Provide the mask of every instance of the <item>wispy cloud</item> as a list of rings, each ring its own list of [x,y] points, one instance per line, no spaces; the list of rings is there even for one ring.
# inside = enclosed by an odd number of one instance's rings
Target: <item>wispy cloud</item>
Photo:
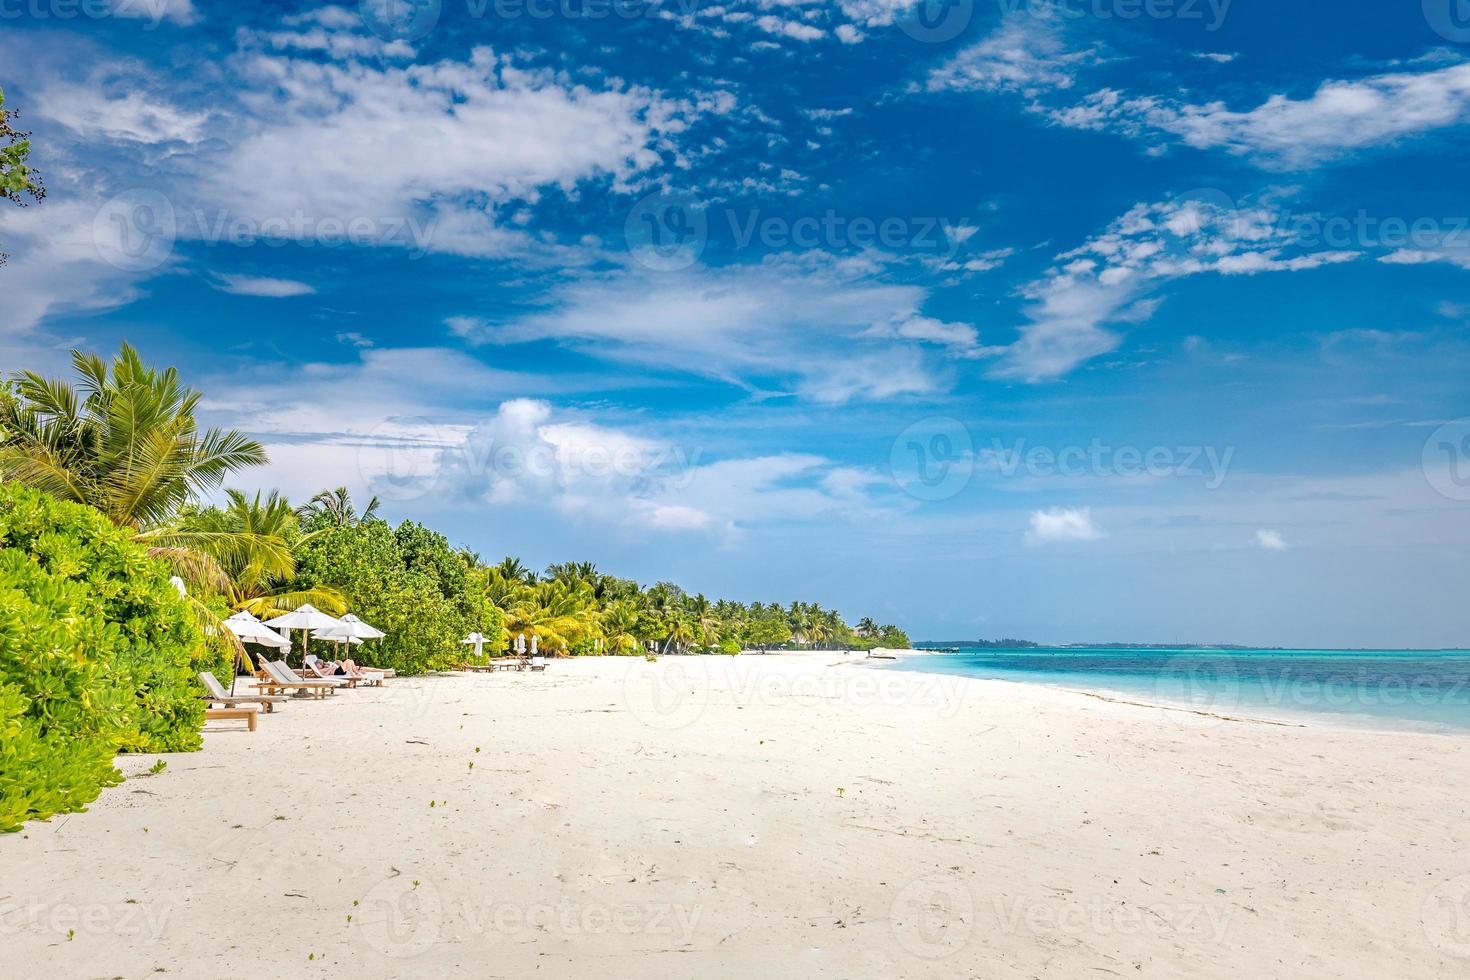
[[[1198,105],[1167,97],[1151,96],[1131,98],[1112,88],[1095,91],[1075,107],[1049,110],[1049,117],[1058,124],[1085,129],[1110,129],[1149,140],[1169,135],[1196,149],[1223,149],[1272,170],[1302,170],[1359,150],[1386,146],[1470,121],[1470,62],[1440,68],[1389,73],[1352,80],[1326,80],[1307,98],[1293,98],[1284,94],[1273,95],[1251,110],[1232,110],[1223,100]]]
[[[221,274],[213,287],[229,294],[260,297],[281,298],[315,294],[315,288],[305,283],[287,279],[227,274]]]

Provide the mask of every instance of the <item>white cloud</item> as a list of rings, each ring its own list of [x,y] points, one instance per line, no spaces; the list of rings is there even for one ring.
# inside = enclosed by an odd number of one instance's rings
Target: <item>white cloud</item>
[[[1048,543],[1097,540],[1104,536],[1101,530],[1093,523],[1090,507],[1077,509],[1055,508],[1031,512],[1026,540],[1030,544],[1036,545]]]
[[[221,274],[215,288],[230,294],[261,297],[281,298],[315,294],[315,288],[305,283],[286,279],[227,274]]]
[[[1079,105],[1049,112],[1053,121],[1066,126],[1091,129],[1113,128],[1131,136],[1166,133],[1197,149],[1222,148],[1272,170],[1305,169],[1356,150],[1391,145],[1402,140],[1470,122],[1470,62],[1431,70],[1388,73],[1351,81],[1325,80],[1311,96],[1297,100],[1283,94],[1273,95],[1254,109],[1235,112],[1219,101],[1198,106],[1162,97],[1127,98],[1108,88],[1092,94]]]
[[[1237,206],[1216,191],[1156,203],[1137,205],[1099,236],[1057,257],[1058,265],[1022,291],[1030,302],[1018,339],[1006,348],[992,373],[1034,381],[1062,376],[1086,361],[1118,348],[1122,337],[1109,326],[1147,320],[1161,301],[1149,291],[1167,281],[1200,274],[1236,275],[1307,270],[1354,260],[1359,253],[1348,251],[1302,251],[1296,247],[1297,233],[1272,206],[1247,204]]]
[[[202,18],[193,4],[192,0],[109,0],[108,7],[113,16],[122,19],[146,19],[155,24],[166,21],[179,26],[191,26],[200,22]]]
[[[1256,540],[1259,546],[1266,550],[1277,551],[1284,551],[1288,549],[1288,545],[1282,536],[1278,531],[1269,529],[1259,529],[1256,533]]]
[[[664,273],[629,270],[611,277],[566,284],[547,298],[551,311],[497,324],[474,316],[455,316],[446,321],[451,331],[476,343],[503,344],[553,338],[572,348],[653,368],[686,371],[754,388],[775,384],[814,400],[831,403],[929,393],[941,388],[940,367],[930,363],[933,355],[971,357],[977,338],[973,327],[940,321],[920,314],[927,292],[918,286],[886,284],[872,277],[869,265],[812,255],[773,259],[758,265]]]
[[[865,490],[874,480],[860,478],[816,455],[791,453],[705,462],[700,445],[678,443],[597,423],[560,411],[545,401],[523,398],[506,401],[458,442],[440,449],[434,466],[422,474],[415,490],[439,501],[544,508],[566,517],[600,525],[681,533],[698,532],[729,537],[756,523],[871,513]]]
[[[1064,43],[1058,23],[1024,15],[1007,17],[988,37],[965,49],[929,74],[924,87],[930,91],[993,92],[1006,91],[1033,95],[1043,91],[1071,88],[1076,69],[1096,59],[1091,51],[1070,51]]]

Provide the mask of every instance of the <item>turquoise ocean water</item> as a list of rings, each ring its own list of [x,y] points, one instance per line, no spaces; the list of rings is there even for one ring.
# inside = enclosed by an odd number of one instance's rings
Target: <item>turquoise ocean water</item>
[[[1187,650],[1072,648],[962,648],[956,653],[903,656],[888,669],[912,670],[1101,690],[1151,701],[1188,705],[1213,712],[1288,718],[1327,715],[1329,721],[1418,730],[1470,731],[1470,651]]]

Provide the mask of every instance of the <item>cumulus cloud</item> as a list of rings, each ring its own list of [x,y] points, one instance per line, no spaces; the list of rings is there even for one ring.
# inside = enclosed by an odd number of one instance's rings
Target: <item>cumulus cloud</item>
[[[1288,549],[1287,543],[1279,531],[1268,529],[1260,529],[1256,531],[1256,543],[1263,549],[1273,551],[1284,551]]]
[[[599,524],[676,533],[700,532],[725,537],[740,534],[746,526],[771,521],[872,513],[866,491],[878,478],[857,474],[816,455],[793,453],[705,461],[702,448],[594,422],[560,410],[539,399],[520,398],[505,402],[467,433],[462,441],[439,451],[435,466],[422,477],[422,491],[444,501],[544,507],[568,517]]]
[[[1036,545],[1061,542],[1093,541],[1104,536],[1102,531],[1094,524],[1090,509],[1085,507],[1077,509],[1053,508],[1046,510],[1038,510],[1031,513],[1026,538],[1028,544]]]

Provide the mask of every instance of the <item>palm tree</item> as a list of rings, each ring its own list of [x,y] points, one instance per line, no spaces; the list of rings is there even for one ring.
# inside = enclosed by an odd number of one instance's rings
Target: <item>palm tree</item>
[[[535,573],[530,571],[519,558],[506,556],[495,568],[505,580],[517,580],[529,584],[535,582],[536,578]]]
[[[160,370],[145,365],[135,349],[124,342],[109,366],[100,356],[72,350],[76,386],[28,371],[14,375],[10,392],[0,400],[0,478],[28,485],[61,499],[91,506],[126,529],[154,555],[169,560],[185,579],[223,591],[229,584],[226,565],[251,565],[263,575],[290,575],[292,559],[283,539],[242,529],[181,527],[180,512],[199,497],[219,489],[228,474],[268,461],[263,447],[237,430],[201,429],[194,415],[202,394],[182,384],[174,367]],[[204,602],[192,595],[187,598],[207,637],[243,657],[243,649]]]
[[[353,505],[349,491],[346,487],[338,487],[334,489],[320,491],[311,501],[297,509],[297,515],[304,521],[310,521],[319,516],[324,517],[328,525],[339,527],[349,527],[375,520],[380,503],[378,496],[372,497],[362,514],[358,515]]]
[[[338,615],[346,611],[346,600],[336,589],[323,586],[305,589],[291,588],[295,563],[293,555],[287,569],[274,564],[259,553],[230,555],[220,563],[227,578],[222,592],[229,607],[235,611],[248,611],[262,619],[280,615],[309,602],[329,614]],[[263,501],[258,491],[253,499],[234,489],[227,491],[228,504],[224,509],[212,508],[184,516],[179,523],[184,530],[242,535],[279,544],[288,554],[326,529],[300,535],[298,514],[276,490]]]
[[[554,651],[566,652],[577,642],[597,635],[598,628],[595,604],[586,585],[574,585],[559,581],[545,581],[526,588],[504,611],[504,625],[511,636],[523,635],[539,637],[540,645]]]
[[[618,600],[611,603],[600,612],[598,620],[602,635],[604,652],[612,655],[635,654],[642,650],[642,641],[639,630],[640,620],[640,611],[636,603],[630,600]]]
[[[201,495],[218,490],[227,474],[268,461],[263,446],[236,430],[200,429],[194,415],[202,394],[180,383],[176,369],[157,370],[145,365],[135,349],[124,343],[110,366],[98,356],[72,351],[72,362],[78,376],[76,386],[27,371],[14,376],[13,395],[0,402],[0,477],[40,489],[58,498],[94,507],[119,525],[133,530],[135,539],[174,563],[187,580],[222,585],[224,578],[219,562],[250,557],[277,574],[289,568],[289,554],[279,542],[244,534],[182,529],[176,522],[181,509]]]
[[[268,461],[263,446],[236,430],[212,428],[201,432],[193,415],[202,394],[181,384],[175,368],[159,371],[144,365],[135,349],[124,343],[110,366],[98,356],[72,351],[72,363],[79,377],[76,386],[27,371],[14,376],[14,397],[2,402],[4,441],[0,446],[0,477],[33,486],[59,498],[93,506],[117,524],[142,531],[166,525],[186,503],[220,487],[227,474]]]
[[[868,638],[878,635],[879,631],[878,623],[869,617],[863,617],[857,624],[854,631],[859,637]]]

